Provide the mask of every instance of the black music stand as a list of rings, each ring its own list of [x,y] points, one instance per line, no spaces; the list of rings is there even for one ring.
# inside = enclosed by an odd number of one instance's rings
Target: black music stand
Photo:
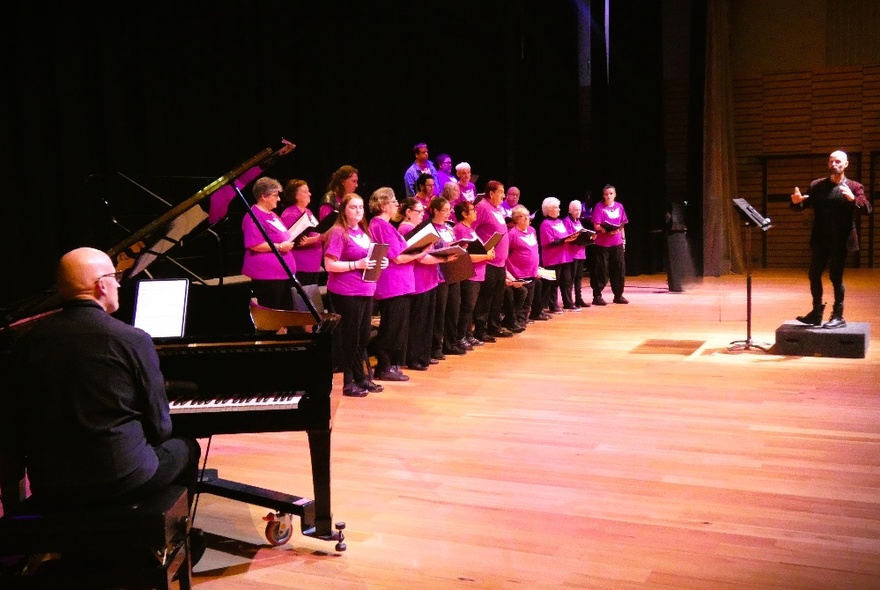
[[[752,282],[751,273],[752,268],[751,243],[751,235],[753,227],[758,227],[766,233],[772,226],[769,218],[765,218],[744,199],[736,198],[733,202],[745,223],[745,248],[747,283],[747,332],[746,339],[731,342],[727,351],[746,351],[755,349],[767,352],[772,345],[765,343],[758,344],[752,341],[751,330],[751,314],[752,310],[751,299],[751,286]]]

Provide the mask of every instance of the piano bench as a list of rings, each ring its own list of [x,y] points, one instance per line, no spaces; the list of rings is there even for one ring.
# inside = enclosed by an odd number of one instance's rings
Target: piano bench
[[[192,585],[191,563],[187,535],[189,512],[186,487],[175,485],[143,500],[125,504],[66,511],[43,510],[28,498],[19,509],[0,518],[0,561],[4,566],[0,573],[0,586],[4,589],[112,588],[171,589],[176,579],[181,590],[189,590]]]

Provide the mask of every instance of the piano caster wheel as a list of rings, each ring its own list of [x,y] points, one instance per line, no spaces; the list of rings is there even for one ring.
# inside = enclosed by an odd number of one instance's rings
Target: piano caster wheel
[[[344,542],[344,536],[343,531],[345,528],[345,522],[338,522],[334,525],[337,530],[337,542],[334,549],[338,552],[343,552],[348,548]]]
[[[274,546],[279,546],[285,544],[291,539],[293,531],[292,524],[292,518],[290,514],[275,514],[271,513],[262,519],[267,522],[265,530],[265,535],[268,542]]]

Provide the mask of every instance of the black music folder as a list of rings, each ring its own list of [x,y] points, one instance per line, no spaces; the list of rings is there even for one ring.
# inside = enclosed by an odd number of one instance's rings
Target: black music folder
[[[600,225],[606,232],[610,232],[618,230],[622,228],[624,224],[614,224],[607,221],[603,221]]]
[[[503,234],[496,232],[484,242],[478,239],[468,240],[460,240],[452,244],[455,245],[459,245],[467,250],[469,254],[483,255],[487,254],[490,249],[494,248],[503,237]]]
[[[371,243],[368,254],[368,258],[375,261],[377,263],[370,269],[363,269],[362,279],[366,282],[377,282],[382,272],[381,263],[386,256],[390,245],[381,243]]]
[[[452,284],[469,279],[476,274],[473,263],[470,256],[459,256],[458,258],[440,264],[440,270],[444,277],[444,281],[448,284]]]
[[[448,246],[429,251],[429,254],[439,258],[448,258],[456,255],[460,255],[467,254],[467,251],[459,245],[452,245]]]
[[[564,238],[563,241],[567,240],[573,236],[578,236],[569,242],[567,243],[578,245],[589,245],[596,233],[595,231],[583,228],[573,232]]]
[[[335,211],[328,214],[324,219],[320,220],[315,229],[318,233],[322,234],[329,230],[333,225],[336,221],[340,213]]]

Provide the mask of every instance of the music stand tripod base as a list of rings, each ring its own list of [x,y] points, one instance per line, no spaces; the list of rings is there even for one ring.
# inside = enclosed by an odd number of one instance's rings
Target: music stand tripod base
[[[751,340],[739,340],[731,342],[727,348],[728,352],[734,352],[747,351],[755,349],[765,352],[769,352],[772,347],[772,345],[768,343],[756,343]]]

